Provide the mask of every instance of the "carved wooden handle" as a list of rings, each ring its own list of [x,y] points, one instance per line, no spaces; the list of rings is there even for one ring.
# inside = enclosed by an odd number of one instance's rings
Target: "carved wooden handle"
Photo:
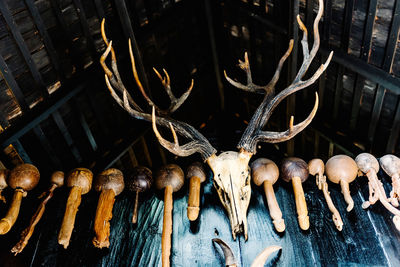
[[[109,221],[111,220],[112,216],[112,211],[115,200],[115,193],[113,189],[102,190],[100,195],[95,218],[94,226],[94,230],[96,235],[93,240],[93,243],[95,247],[101,248],[105,247],[109,248],[110,225]]]
[[[294,177],[292,178],[292,182],[295,198],[296,206],[300,228],[303,230],[308,230],[310,225],[309,220],[308,211],[305,199],[304,192],[302,187],[302,183],[300,177]]]
[[[15,256],[19,253],[21,253],[27,244],[34,231],[36,225],[37,225],[41,218],[45,210],[45,206],[50,199],[52,198],[54,190],[58,187],[54,183],[47,192],[48,196],[44,199],[42,201],[38,208],[31,219],[30,222],[29,226],[22,231],[20,241],[13,247],[11,251]]]
[[[162,245],[162,267],[169,267],[170,265],[170,255],[171,245],[172,223],[172,218],[173,200],[172,195],[173,191],[172,187],[168,185],[168,186],[165,187],[164,196],[164,211],[163,224],[162,241],[161,239]]]
[[[187,215],[189,220],[191,221],[195,221],[198,217],[200,209],[199,207],[200,205],[200,184],[201,180],[198,176],[194,176],[190,178],[189,193],[188,202]]]
[[[18,216],[20,208],[22,198],[26,193],[24,190],[20,189],[16,189],[14,193],[11,205],[5,217],[0,220],[0,235],[6,234],[11,228],[14,224]]]
[[[65,250],[68,247],[70,240],[70,239],[74,226],[75,219],[78,208],[81,202],[81,196],[82,188],[80,187],[74,186],[73,188],[72,186],[67,202],[66,209],[61,227],[58,237],[58,242],[59,244],[64,246]]]
[[[348,205],[346,210],[349,212],[353,209],[354,205],[354,202],[350,194],[349,185],[349,183],[343,180],[340,180],[340,184],[342,191],[342,193],[344,196],[345,201]]]
[[[136,191],[135,193],[135,197],[134,208],[132,218],[132,223],[135,224],[137,223],[137,218],[139,202],[139,191]]]
[[[279,206],[274,192],[272,183],[266,180],[263,184],[266,197],[270,214],[271,218],[272,218],[275,229],[279,232],[283,232],[285,229],[285,224],[283,219],[282,218],[282,213]]]
[[[338,231],[342,231],[343,223],[340,214],[334,205],[332,200],[330,196],[330,192],[328,190],[328,185],[325,181],[323,184],[322,182],[322,190],[327,203],[328,207],[332,214],[332,218],[335,225]]]

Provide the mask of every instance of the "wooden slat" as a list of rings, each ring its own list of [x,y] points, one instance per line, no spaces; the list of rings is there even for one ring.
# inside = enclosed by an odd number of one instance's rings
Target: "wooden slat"
[[[332,7],[332,1],[334,0],[326,0],[325,3],[325,8],[323,16],[324,19],[323,24],[323,28],[322,39],[328,46],[329,48],[329,40],[331,28]]]
[[[65,36],[65,40],[69,43],[70,48],[72,52],[71,54],[73,61],[72,59],[73,65],[74,63],[76,67],[78,72],[82,70],[83,68],[83,61],[79,51],[78,50],[75,46],[73,42],[72,34],[64,18],[61,7],[60,6],[60,0],[52,0],[54,1],[50,1],[52,8],[53,11],[57,19],[57,20],[61,27]]]
[[[51,99],[55,102],[51,102],[48,108],[39,112],[34,114],[28,113],[29,116],[25,116],[24,120],[16,127],[12,127],[12,129],[9,129],[0,136],[0,146],[3,148],[7,146],[11,143],[18,139],[33,128],[34,126],[38,124],[49,116],[53,112],[56,110],[67,101],[73,97],[84,88],[88,84],[84,83],[80,85],[73,88],[66,86],[66,89],[70,89],[66,95],[61,95],[63,97]]]
[[[224,90],[220,69],[216,44],[215,37],[212,14],[210,6],[210,0],[205,0],[205,12],[207,21],[208,31],[211,48],[213,64],[216,81],[219,94],[220,98],[220,106],[221,110],[224,110],[225,106]]]
[[[82,158],[79,152],[79,151],[75,145],[71,136],[59,112],[57,110],[52,113],[52,116],[56,124],[63,136],[69,148],[77,162],[80,163],[82,162]]]
[[[400,131],[400,104],[398,104],[396,110],[396,111],[392,125],[393,125],[388,141],[386,148],[386,152],[389,153],[395,153],[395,147],[399,137]]]
[[[361,59],[366,60],[368,60],[369,56],[372,39],[373,27],[375,19],[377,8],[377,4],[378,0],[370,0],[369,2],[367,18],[366,21],[364,31],[363,41],[361,49]]]
[[[44,24],[41,16],[39,11],[36,6],[33,0],[25,0],[25,2],[35,23],[35,25],[39,32],[43,40],[43,42],[46,48],[47,53],[49,56],[53,66],[58,75],[60,75],[62,79],[65,74],[61,71],[59,59],[55,49],[52,41]]]
[[[368,140],[371,144],[373,141],[377,125],[380,115],[380,114],[383,104],[384,97],[386,89],[382,86],[378,86],[375,97],[375,99],[372,111],[371,118],[369,126],[368,135]]]
[[[32,164],[33,163],[31,159],[28,154],[19,140],[17,140],[12,143],[12,144],[14,148],[18,154],[21,159],[22,159],[23,163],[28,163]]]
[[[347,53],[347,52],[349,45],[350,37],[352,22],[352,17],[354,6],[354,0],[346,0],[345,5],[345,11],[343,23],[343,29],[341,39],[341,49]]]
[[[363,40],[360,52],[360,59],[368,62],[368,61],[372,39],[372,35],[374,22],[377,9],[377,0],[371,0],[369,3],[368,12],[364,29]],[[353,131],[355,130],[359,113],[360,107],[362,103],[361,102],[362,91],[364,87],[365,78],[357,74],[355,85],[355,90],[353,98],[350,122],[350,130]]]
[[[144,135],[141,138],[142,148],[143,146],[143,151],[147,161],[149,167],[152,167],[152,161],[148,147]]]
[[[305,24],[310,33],[313,25],[314,15],[313,8],[314,4],[314,0],[306,0],[306,18]]]
[[[98,16],[101,21],[104,17],[105,19],[105,14],[102,2],[101,0],[94,0],[95,5]]]
[[[87,137],[93,151],[97,151],[98,147],[98,146],[93,135],[91,130],[86,120],[81,107],[78,104],[75,98],[71,100],[73,108],[78,112],[78,114],[80,123]]]
[[[354,6],[354,0],[347,0],[345,6],[345,11],[343,23],[343,27],[341,39],[341,49],[346,55],[348,52],[349,43],[352,21],[352,14]],[[338,114],[343,88],[343,76],[345,72],[345,66],[339,64],[338,68],[336,80],[336,84],[334,101],[333,118],[335,124],[338,118]]]
[[[26,63],[31,73],[33,78],[38,86],[44,94],[44,96],[49,95],[46,89],[41,75],[35,64],[28,48],[15,22],[7,5],[5,1],[0,1],[0,11],[4,18],[20,51],[21,52]]]
[[[294,41],[292,52],[292,54],[289,58],[289,70],[288,83],[292,82],[294,79],[298,70],[297,62],[298,58],[298,41],[299,37],[297,20],[296,18],[299,13],[299,0],[290,1],[289,7],[290,21],[290,33]],[[294,114],[296,101],[295,95],[291,95],[287,98],[286,115],[286,125],[290,125],[289,124],[290,117]],[[293,138],[286,143],[287,146],[286,151],[289,156],[293,156],[294,152],[294,143]]]
[[[134,167],[138,165],[138,162],[135,154],[131,146],[130,148],[129,146],[128,151],[132,165],[132,167]]]
[[[151,96],[150,91],[149,84],[145,69],[143,63],[141,54],[134,34],[129,14],[124,0],[115,0],[117,10],[122,26],[124,32],[126,37],[127,38],[131,39],[132,44],[133,52],[135,59],[136,66],[138,70],[139,77],[144,86],[145,89]]]
[[[338,68],[337,73],[336,81],[335,86],[334,102],[333,109],[333,113],[332,117],[334,122],[336,122],[337,118],[338,118],[339,108],[341,100],[341,97],[343,89],[343,82],[344,68],[342,65],[338,65],[337,68]]]
[[[41,125],[37,125],[32,129],[34,134],[35,134],[39,141],[41,145],[47,154],[52,163],[56,169],[61,169],[62,171],[62,164],[60,160],[50,144],[45,134],[40,126]]]
[[[393,13],[393,15],[389,37],[386,48],[382,70],[388,73],[390,72],[396,48],[400,26],[400,1],[398,0],[396,3]],[[372,118],[370,122],[369,130],[368,135],[368,139],[372,145],[373,138],[375,134],[376,128],[380,115],[383,104],[384,97],[386,89],[380,84],[377,89],[375,98],[375,102],[373,108]]]
[[[12,91],[20,107],[23,112],[26,112],[29,108],[25,100],[25,98],[19,86],[15,80],[2,55],[0,55],[0,71],[4,79],[8,86]]]
[[[79,17],[80,22],[83,30],[83,32],[86,38],[87,42],[86,41],[89,50],[91,51],[93,57],[96,58],[98,53],[97,53],[94,45],[94,41],[89,29],[89,27],[86,16],[84,10],[81,0],[73,0],[74,4],[76,7],[76,11]]]

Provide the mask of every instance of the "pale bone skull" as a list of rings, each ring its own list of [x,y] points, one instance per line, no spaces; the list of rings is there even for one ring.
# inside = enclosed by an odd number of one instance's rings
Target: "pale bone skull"
[[[250,168],[248,164],[251,157],[250,153],[229,151],[221,153],[219,156],[213,155],[207,161],[214,174],[213,184],[217,191],[221,202],[226,210],[229,216],[233,238],[236,240],[236,234],[243,233],[247,241],[247,219],[246,215],[251,195],[251,188],[250,184],[251,176]]]

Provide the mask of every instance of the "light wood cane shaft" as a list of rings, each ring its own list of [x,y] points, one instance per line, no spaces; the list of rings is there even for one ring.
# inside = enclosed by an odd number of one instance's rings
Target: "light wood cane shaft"
[[[332,218],[336,227],[339,231],[341,231],[343,226],[343,222],[341,218],[340,214],[334,205],[334,204],[330,196],[330,194],[328,190],[328,185],[325,181],[323,184],[322,182],[322,190],[329,209],[330,210],[332,214]]]
[[[351,196],[349,187],[349,183],[343,180],[340,180],[340,184],[342,192],[343,196],[344,194],[344,200],[348,205],[346,209],[348,213],[349,212],[353,209],[354,205],[354,202]]]
[[[170,265],[170,257],[171,245],[172,225],[172,221],[173,199],[172,195],[173,191],[173,188],[169,185],[165,187],[164,196],[164,211],[163,224],[162,241],[161,239],[162,245],[162,267],[169,267]]]
[[[47,192],[47,197],[43,199],[33,216],[30,221],[30,223],[28,227],[24,229],[21,235],[20,241],[12,248],[11,252],[15,255],[22,252],[25,247],[28,243],[33,233],[36,226],[39,222],[45,210],[45,207],[48,201],[52,198],[54,190],[58,187],[57,185],[53,184]]]
[[[279,206],[274,192],[272,183],[271,182],[266,180],[263,183],[265,193],[269,210],[271,218],[272,218],[274,226],[278,232],[283,232],[285,229],[285,224],[283,219],[282,218],[282,213]]]
[[[139,191],[136,191],[135,193],[135,197],[134,208],[132,218],[132,223],[135,224],[137,223],[137,218],[139,202]]]
[[[194,176],[190,178],[189,191],[188,203],[187,214],[189,220],[194,221],[198,218],[199,213],[200,209],[200,186],[201,180],[198,176]]]
[[[67,202],[66,209],[61,227],[58,237],[58,242],[59,244],[64,246],[65,250],[68,247],[73,229],[74,227],[75,219],[78,209],[79,206],[81,202],[81,198],[82,188],[80,187],[74,186],[73,188],[72,186]]]
[[[301,179],[298,177],[292,177],[292,182],[295,198],[296,207],[298,216],[298,220],[301,230],[305,230],[309,229],[309,220],[308,211],[303,190],[302,185]]]
[[[22,198],[24,195],[24,191],[21,189],[16,189],[14,193],[11,205],[5,217],[0,220],[0,235],[6,234],[11,229],[15,222],[18,216],[20,209],[21,202]]]
[[[106,247],[108,248],[110,244],[109,242],[110,230],[110,221],[112,217],[112,211],[115,200],[115,194],[114,190],[110,189],[105,189],[107,190],[102,190],[99,199],[98,205],[96,211],[94,226],[95,236],[93,240],[94,246],[100,248]]]

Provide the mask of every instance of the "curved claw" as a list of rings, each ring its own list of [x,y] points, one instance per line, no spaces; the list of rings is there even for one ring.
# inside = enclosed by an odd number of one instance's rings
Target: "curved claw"
[[[237,266],[237,263],[234,255],[231,249],[228,244],[227,244],[222,240],[218,238],[215,238],[211,240],[216,243],[220,246],[223,251],[225,259],[225,265],[228,266]]]
[[[282,249],[282,247],[274,245],[275,246],[270,246],[264,249],[255,259],[252,263],[251,267],[262,267],[264,266],[266,261],[270,255],[274,252],[278,251]]]

